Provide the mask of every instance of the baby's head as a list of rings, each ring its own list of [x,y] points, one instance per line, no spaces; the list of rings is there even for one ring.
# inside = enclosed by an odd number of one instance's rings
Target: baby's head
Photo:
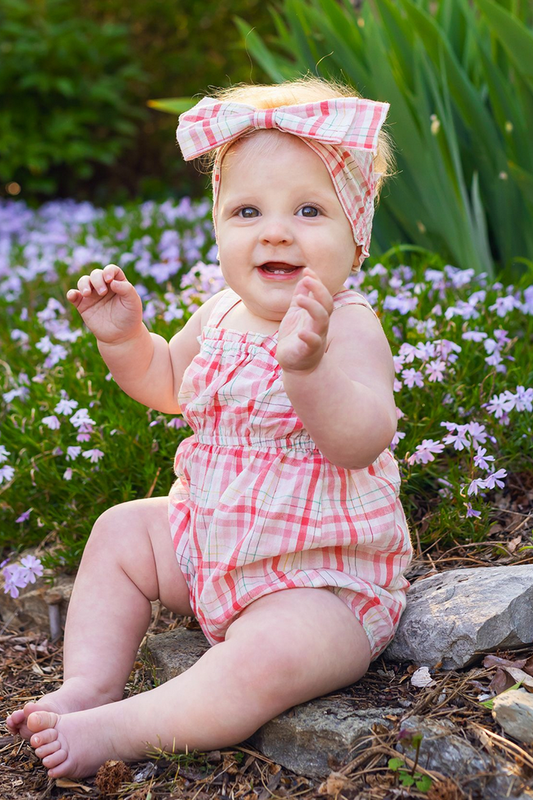
[[[211,98],[205,98],[192,110],[181,116],[178,131],[178,139],[186,160],[205,154],[212,174],[213,192],[213,219],[217,230],[220,192],[225,175],[237,159],[245,160],[251,171],[258,156],[275,159],[281,148],[295,138],[313,151],[327,169],[332,184],[352,231],[353,239],[358,247],[353,267],[356,272],[368,254],[374,206],[385,180],[393,171],[392,145],[388,135],[382,128],[389,104],[364,100],[352,89],[338,83],[310,77],[273,85],[240,85],[220,90]]]

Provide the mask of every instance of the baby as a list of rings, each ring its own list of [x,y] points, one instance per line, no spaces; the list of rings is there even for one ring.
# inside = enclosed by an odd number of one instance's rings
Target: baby
[[[6,725],[29,740],[51,777],[92,775],[107,759],[141,760],[151,745],[170,751],[214,749],[237,744],[283,710],[356,682],[393,637],[405,604],[411,544],[400,500],[398,467],[388,447],[396,429],[393,358],[378,318],[364,297],[342,286],[368,255],[375,198],[392,159],[382,127],[389,105],[354,96],[353,91],[315,78],[271,86],[239,86],[203,100],[180,118],[177,137],[186,160],[213,152],[213,213],[221,270],[229,288],[209,299],[169,341],[146,330],[139,296],[120,268],[111,264],[82,277],[67,296],[97,339],[100,352],[121,389],[144,405],[167,414],[182,413],[195,433],[178,447],[175,463],[177,479],[168,497],[135,500],[109,509],[97,520],[84,552],[71,599],[65,634],[64,682],[60,689],[10,714]],[[158,600],[177,615],[195,615],[212,647],[188,671],[150,691],[123,700],[123,691],[150,619],[150,601]]]

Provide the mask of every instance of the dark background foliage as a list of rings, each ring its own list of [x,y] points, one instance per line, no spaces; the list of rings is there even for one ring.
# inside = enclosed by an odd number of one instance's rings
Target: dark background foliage
[[[52,196],[91,200],[99,205],[135,197],[162,199],[170,194],[199,196],[205,192],[206,179],[189,166],[184,167],[175,142],[176,118],[147,107],[147,100],[161,97],[202,95],[209,86],[252,80],[259,83],[267,77],[250,59],[232,17],[243,14],[267,38],[274,27],[266,5],[258,0],[223,0],[207,3],[196,0],[130,0],[87,0],[3,0],[0,9],[0,93],[2,97],[2,119],[0,123],[0,196],[11,196],[8,185],[17,182],[21,188],[19,197],[36,204]]]

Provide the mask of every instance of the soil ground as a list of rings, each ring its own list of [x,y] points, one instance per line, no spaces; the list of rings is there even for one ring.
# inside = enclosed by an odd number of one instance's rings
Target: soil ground
[[[392,720],[392,729],[377,730],[365,752],[346,765],[331,764],[332,773],[326,780],[306,779],[276,764],[246,744],[214,752],[167,756],[158,752],[145,761],[126,766],[119,762],[111,762],[94,778],[75,781],[47,779],[46,772],[28,744],[7,734],[5,726],[0,727],[0,800],[72,800],[83,797],[91,800],[106,797],[128,800],[150,800],[227,798],[233,800],[268,800],[272,798],[310,798],[330,797],[348,800],[393,800],[400,797],[426,797],[430,800],[476,800],[482,795],[468,787],[429,773],[433,784],[427,793],[399,787],[397,774],[388,768],[389,758],[399,755],[395,750],[402,721]],[[519,770],[523,788],[533,789],[533,745],[520,744],[507,737],[478,698],[489,691],[497,666],[485,667],[480,663],[471,669],[455,672],[432,670],[434,685],[419,689],[410,684],[415,665],[391,665],[378,658],[362,681],[329,697],[341,697],[358,707],[402,706],[407,717],[415,714],[448,719],[462,727],[464,736],[479,748],[479,738],[468,732],[481,725],[492,748]],[[439,550],[438,544],[423,553],[420,546],[409,576],[412,581],[433,572],[462,567],[533,563],[532,537],[533,507],[529,496],[527,504],[499,502],[489,541]],[[61,641],[52,645],[45,631],[0,629],[0,721],[13,709],[60,686],[62,667]],[[125,695],[151,689],[153,677],[150,665],[141,658],[134,666]],[[194,620],[178,618],[161,609],[152,622],[150,633],[163,632],[181,625],[195,626]],[[533,646],[518,652],[496,654],[514,660],[533,657]],[[417,771],[425,772],[422,762]]]

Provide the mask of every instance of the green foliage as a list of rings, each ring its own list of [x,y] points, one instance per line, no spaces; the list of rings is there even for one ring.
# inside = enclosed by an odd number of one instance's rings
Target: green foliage
[[[419,792],[428,792],[432,785],[432,780],[430,776],[416,772],[420,753],[420,749],[423,737],[422,734],[417,733],[411,734],[404,730],[400,732],[400,738],[405,746],[409,746],[415,748],[415,757],[413,765],[410,770],[401,758],[397,757],[389,759],[388,764],[388,768],[397,774],[399,783],[403,787],[408,788],[414,786]]]
[[[76,16],[77,4],[72,0],[50,0],[39,2],[28,0],[5,0],[0,7],[0,93],[2,97],[2,113],[0,117],[0,182],[16,182],[22,186],[26,197],[33,193],[52,194],[64,188],[66,167],[71,181],[91,178],[95,164],[113,165],[132,140],[138,122],[147,114],[134,101],[134,85],[147,80],[127,42],[127,27],[110,22],[102,25]]]
[[[398,174],[384,191],[374,230],[374,244],[385,250],[394,242],[410,241],[428,249],[435,248],[454,265],[492,274],[495,267],[501,271],[524,258],[533,261],[533,150],[530,143],[533,118],[533,15],[529,5],[515,3],[508,9],[490,0],[475,0],[476,9],[466,0],[420,0],[377,0],[363,3],[359,14],[348,1],[341,5],[333,0],[284,0],[281,11],[271,10],[278,37],[270,44],[249,29],[250,25],[237,17],[236,23],[257,63],[277,82],[310,72],[328,78],[338,78],[353,85],[362,95],[391,103],[387,124],[397,146]]]

